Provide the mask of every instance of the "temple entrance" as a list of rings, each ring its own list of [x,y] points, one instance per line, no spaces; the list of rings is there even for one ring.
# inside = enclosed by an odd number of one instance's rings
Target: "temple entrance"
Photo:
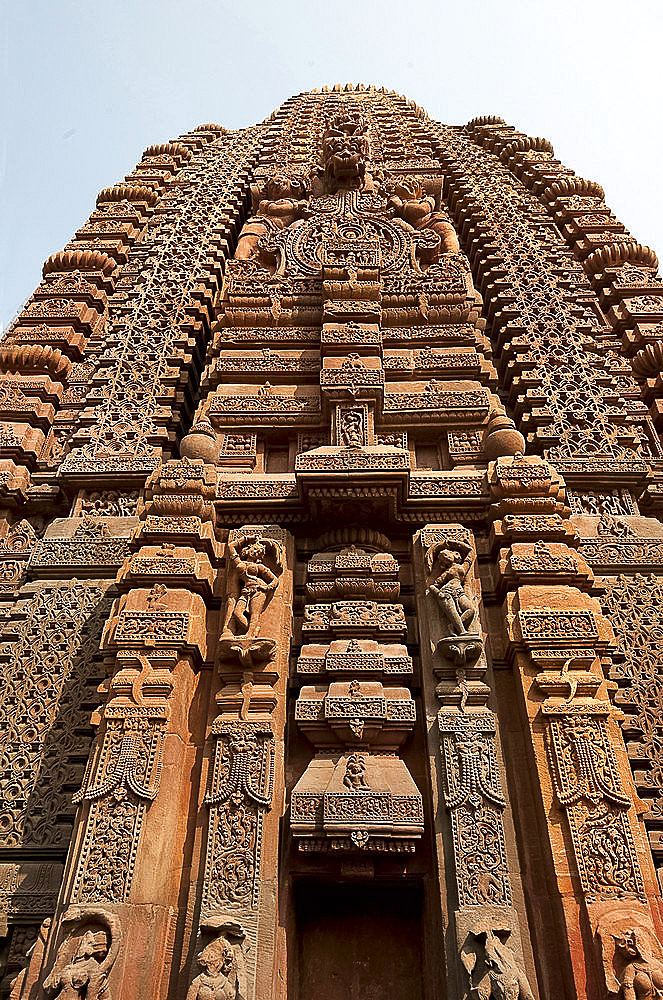
[[[330,885],[303,881],[297,886],[296,897],[298,950],[297,1000],[423,1000],[421,945],[422,894],[416,886],[384,885],[374,883]]]

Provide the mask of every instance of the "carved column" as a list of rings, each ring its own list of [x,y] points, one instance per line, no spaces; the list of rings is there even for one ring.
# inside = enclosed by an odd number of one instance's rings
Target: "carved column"
[[[489,467],[489,481],[493,497],[493,541],[499,552],[499,590],[506,595],[503,611],[508,640],[507,657],[513,665],[522,700],[520,706],[532,760],[538,776],[534,791],[539,836],[544,836],[551,913],[561,901],[566,938],[563,945],[573,980],[566,988],[589,998],[604,997],[611,983],[606,968],[626,967],[616,942],[623,933],[642,926],[653,943],[660,934],[660,897],[640,814],[643,808],[635,792],[618,720],[621,714],[611,703],[602,665],[614,647],[614,636],[597,600],[586,593],[592,577],[585,560],[566,543],[574,538],[560,478],[543,459],[518,457],[499,459]],[[551,942],[539,936],[538,945],[542,959]],[[522,841],[527,852],[529,836]]]
[[[32,996],[36,979],[49,996],[72,996],[71,989],[84,990],[77,980],[88,976],[87,994],[152,998],[165,995],[171,973],[171,961],[182,904],[181,872],[188,865],[193,843],[189,804],[192,784],[197,787],[205,717],[194,709],[207,687],[207,675],[199,673],[207,649],[207,608],[219,554],[213,527],[214,476],[202,465],[184,461],[160,467],[151,477],[133,542],[137,553],[126,559],[118,577],[120,596],[107,623],[103,643],[111,673],[106,703],[99,715],[101,725],[77,799],[80,804],[61,896],[40,964],[36,953],[22,983],[17,983],[15,997]]]
[[[220,685],[210,710],[209,731],[213,749],[206,789],[207,834],[200,872],[201,893],[197,960],[190,972],[190,1000],[207,997],[209,985],[238,991],[227,995],[268,1000],[285,994],[286,975],[283,930],[277,917],[279,828],[284,806],[284,748],[285,704],[292,616],[294,545],[290,533],[275,525],[246,525],[230,532],[226,547],[226,575],[222,629],[217,647],[216,664]]]
[[[435,841],[439,869],[446,884],[440,887],[452,930],[446,944],[450,994],[454,996],[498,995],[499,988],[512,990],[506,995],[524,998],[533,997],[525,970],[506,847],[503,814],[507,804],[500,776],[501,764],[497,739],[497,719],[489,704],[491,693],[479,613],[480,586],[475,567],[476,554],[471,532],[459,525],[428,525],[414,536],[414,563],[424,695],[435,818]]]

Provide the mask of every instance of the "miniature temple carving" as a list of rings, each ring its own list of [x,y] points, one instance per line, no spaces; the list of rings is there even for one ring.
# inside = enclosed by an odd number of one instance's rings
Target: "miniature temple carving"
[[[551,145],[491,116],[446,126],[394,91],[349,84],[293,96],[261,124],[234,131],[209,122],[146,152],[128,177],[101,192],[88,222],[43,267],[43,279],[0,344],[0,999],[319,1000],[372,995],[401,1000],[655,999],[663,995],[663,728],[661,607],[663,595],[663,286],[654,252],[636,242],[606,205],[603,189],[561,164]]]

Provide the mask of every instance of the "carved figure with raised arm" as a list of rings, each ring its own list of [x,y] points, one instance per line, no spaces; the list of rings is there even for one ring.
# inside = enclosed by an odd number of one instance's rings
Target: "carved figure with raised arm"
[[[62,1000],[111,1000],[108,982],[108,975],[118,953],[121,937],[119,920],[115,915],[101,908],[72,906],[65,913],[62,919],[62,925],[70,925],[70,929],[58,949],[53,966],[42,984],[47,997]]]
[[[470,546],[460,540],[444,539],[429,548],[426,556],[429,579],[428,589],[438,602],[444,620],[448,626],[450,635],[464,636],[470,633],[475,623],[476,609],[470,597],[465,593],[464,583],[473,561],[473,552]]]
[[[438,209],[434,195],[426,194],[417,178],[405,177],[398,180],[387,203],[387,210],[393,216],[401,220],[418,232],[429,230],[437,239],[422,241],[418,247],[418,255],[423,263],[432,263],[439,259],[441,255],[458,253],[460,249],[458,238],[454,228],[445,213]]]
[[[282,568],[281,552],[277,543],[268,539],[262,539],[257,535],[246,535],[228,543],[227,556],[230,565],[229,580],[229,591],[223,628],[223,639],[241,635],[254,638],[258,633],[260,618],[269,597],[276,589]],[[240,629],[236,632],[232,632],[232,626]]]

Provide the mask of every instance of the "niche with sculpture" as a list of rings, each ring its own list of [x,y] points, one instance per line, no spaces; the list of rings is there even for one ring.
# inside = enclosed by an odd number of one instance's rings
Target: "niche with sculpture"
[[[220,917],[211,917],[201,925],[201,933],[206,935],[213,934],[212,939],[202,948],[196,960],[200,970],[193,979],[187,993],[187,1000],[247,1000],[246,968],[243,947],[245,932],[239,924],[227,921]]]
[[[65,931],[65,935],[57,950],[54,962],[42,985],[45,995],[52,1000],[111,1000],[108,976],[117,956],[121,940],[120,922],[116,915],[100,907],[71,906],[62,917],[61,926]]]
[[[283,553],[280,543],[271,538],[263,537],[258,533],[247,532],[239,535],[228,542],[226,550],[227,568],[227,597],[219,648],[222,658],[239,658],[241,662],[251,665],[256,661],[268,659],[273,653],[275,646],[275,638],[261,635],[265,610],[276,590],[283,570]]]

